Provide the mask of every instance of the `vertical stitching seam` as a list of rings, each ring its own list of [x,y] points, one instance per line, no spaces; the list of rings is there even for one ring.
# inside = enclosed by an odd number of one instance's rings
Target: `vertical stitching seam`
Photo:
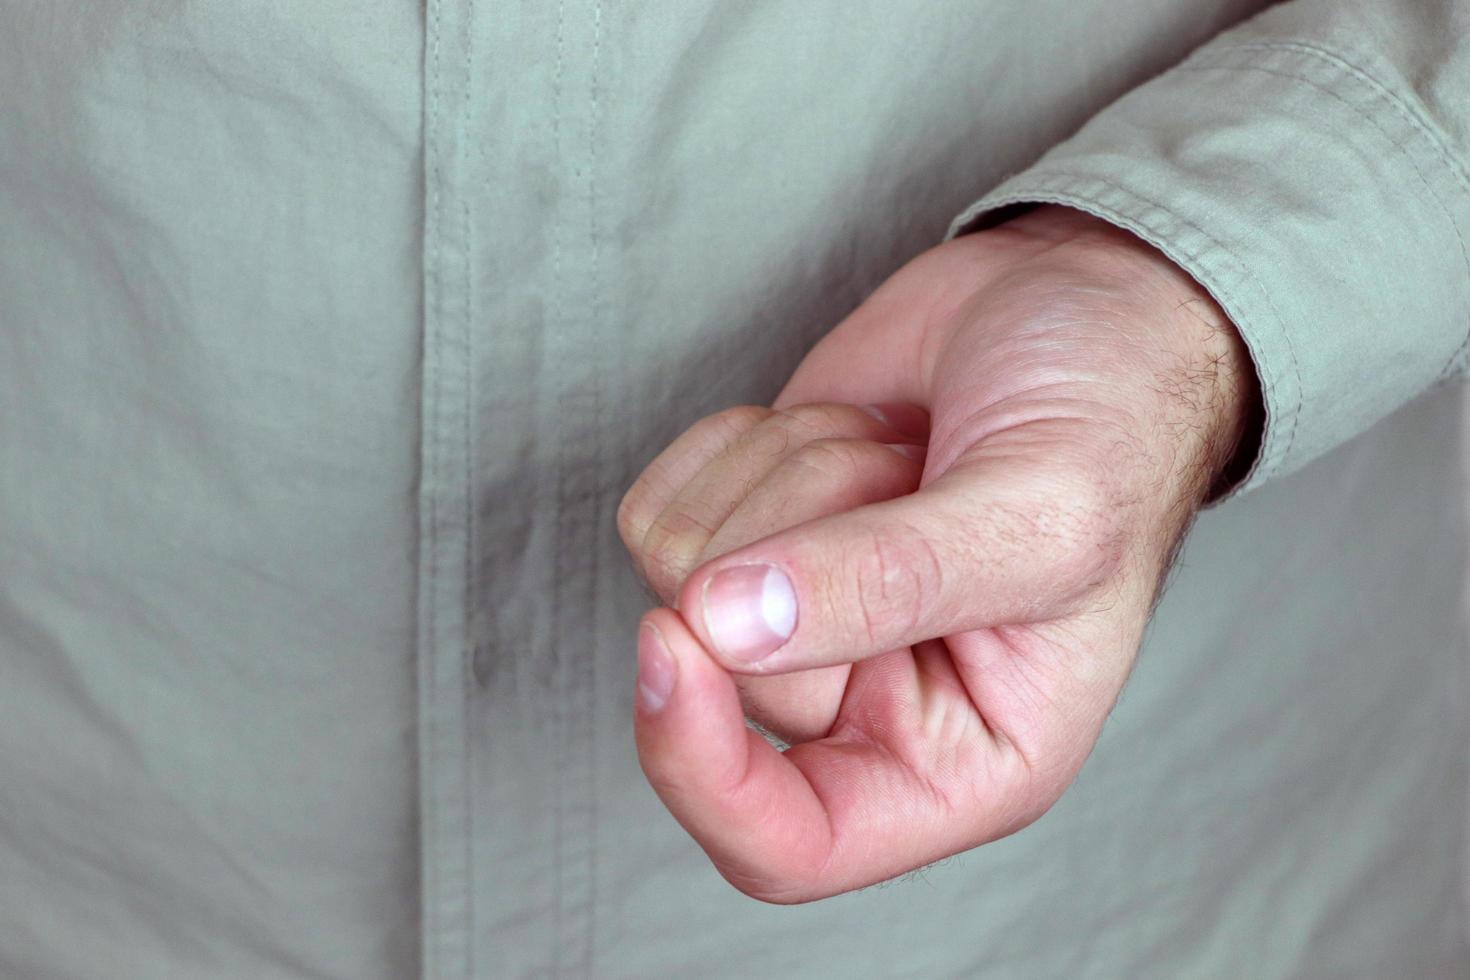
[[[547,962],[555,964],[558,960],[558,944],[563,931],[561,862],[564,851],[563,804],[559,766],[562,734],[562,712],[556,684],[559,666],[558,633],[553,618],[552,639],[548,653],[553,659],[551,717],[555,720],[552,738],[553,754],[558,763],[550,775],[555,803],[553,807],[554,843],[552,878],[555,893],[552,900],[553,927],[548,938],[551,945]],[[564,601],[561,570],[562,518],[565,507],[565,485],[564,470],[567,464],[565,436],[559,433],[560,445],[556,491],[556,507],[553,513],[556,544],[553,562],[553,592],[552,617],[560,616]],[[565,0],[558,0],[555,34],[555,66],[553,72],[552,150],[554,163],[561,160],[561,121],[564,60],[564,28]],[[563,311],[563,287],[561,269],[561,224],[559,215],[554,215],[552,221],[552,308],[551,325],[554,345],[556,332],[560,330]],[[565,403],[568,380],[563,375],[558,393],[558,405]]]
[[[437,942],[439,889],[437,855],[440,837],[434,805],[435,741],[438,731],[433,712],[434,664],[437,659],[437,570],[434,543],[437,537],[437,490],[439,479],[439,457],[435,444],[441,387],[438,366],[438,336],[431,326],[437,322],[440,302],[440,222],[442,214],[442,170],[437,138],[440,94],[440,53],[442,33],[442,10],[439,0],[430,0],[430,112],[424,129],[437,140],[431,145],[426,138],[425,149],[432,154],[430,211],[433,219],[433,239],[430,245],[428,286],[432,291],[425,303],[425,379],[431,386],[430,411],[421,424],[428,430],[425,448],[430,456],[428,538],[426,555],[420,559],[428,565],[425,601],[420,603],[421,615],[427,610],[426,651],[420,651],[420,677],[424,690],[420,692],[420,804],[421,916],[422,963],[426,974],[438,963],[433,947]]]
[[[590,976],[596,919],[597,822],[595,713],[597,702],[597,642],[603,633],[597,627],[598,619],[602,540],[600,520],[594,520],[591,538],[591,599],[590,618],[594,626],[593,653],[588,678],[588,697],[593,735],[587,739],[585,750],[588,755],[587,802],[591,832],[588,844],[588,922],[582,955]],[[588,217],[591,252],[589,316],[594,352],[603,352],[603,331],[599,308],[600,243],[598,235],[596,179],[599,106],[598,80],[602,34],[602,2],[594,0],[594,30],[590,85],[588,194]],[[603,371],[593,370],[593,425],[602,425],[605,398]],[[601,485],[605,466],[603,439],[594,440],[594,477]],[[603,496],[600,484],[593,503],[595,517],[600,517]]]
[[[464,634],[459,656],[461,692],[464,712],[461,725],[461,766],[463,815],[464,903],[462,927],[464,931],[466,976],[473,977],[475,953],[473,865],[474,807],[470,789],[471,751],[469,716],[472,688],[470,672],[473,647],[472,601],[474,594],[475,513],[472,475],[473,385],[475,374],[473,338],[474,286],[472,257],[471,184],[467,174],[462,176],[463,193],[461,207],[464,305],[463,312],[463,381],[464,389],[463,444],[465,529],[464,588],[463,600]],[[473,97],[475,38],[475,0],[468,0],[460,156],[462,165],[468,168],[473,127]]]

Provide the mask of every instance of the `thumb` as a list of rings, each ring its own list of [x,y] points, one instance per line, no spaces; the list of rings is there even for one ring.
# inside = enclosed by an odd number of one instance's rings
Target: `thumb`
[[[802,523],[716,558],[695,570],[680,591],[678,605],[698,639],[729,669],[749,673],[777,673],[857,661],[929,639],[992,626],[1038,622],[1075,610],[1086,591],[1108,579],[1120,562],[1123,536],[1099,489],[1074,471],[1006,456],[961,461],[915,493]]]

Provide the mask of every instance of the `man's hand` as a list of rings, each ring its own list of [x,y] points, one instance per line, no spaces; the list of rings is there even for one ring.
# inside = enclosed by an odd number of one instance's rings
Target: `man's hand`
[[[650,464],[619,508],[619,529],[646,581],[667,604],[645,615],[639,634],[639,705],[634,722],[641,764],[656,793],[730,882],[748,895],[778,904],[814,900],[877,882],[1018,830],[1048,810],[1079,771],[1125,681],[1174,548],[1241,443],[1256,394],[1248,353],[1224,314],[1193,280],[1139,239],[1078,211],[1044,206],[996,228],[938,246],[908,263],[810,352],[771,408],[738,407],[699,421]],[[783,754],[744,724],[746,715],[793,744]]]

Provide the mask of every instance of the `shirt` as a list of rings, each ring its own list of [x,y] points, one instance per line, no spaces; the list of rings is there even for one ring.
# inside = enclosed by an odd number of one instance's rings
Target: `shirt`
[[[0,975],[19,977],[1393,977],[1470,976],[1466,899],[1465,513],[1463,372],[1470,325],[1470,55],[1467,4],[1448,0],[928,0],[924,2],[524,0],[0,0]],[[1194,528],[1121,701],[1079,779],[1053,810],[1026,831],[881,885],[800,907],[764,906],[726,885],[641,779],[631,735],[635,621],[647,604],[613,530],[615,504],[645,463],[693,420],[731,404],[768,402],[812,343],[912,255],[1041,200],[1086,209],[1151,241],[1210,290],[1244,336],[1263,386],[1267,423],[1250,477]]]

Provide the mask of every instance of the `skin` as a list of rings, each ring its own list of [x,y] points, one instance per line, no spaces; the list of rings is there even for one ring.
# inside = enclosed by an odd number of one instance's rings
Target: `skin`
[[[771,407],[739,406],[698,421],[650,464],[621,502],[618,527],[638,570],[663,605],[646,613],[639,630],[640,683],[635,732],[641,765],[654,791],[732,885],[751,897],[781,905],[816,900],[887,879],[1017,831],[1049,810],[1080,770],[1128,676],[1173,555],[1199,507],[1251,457],[1260,407],[1249,355],[1227,317],[1197,283],[1144,241],[1077,210],[1047,206],[927,251],[908,263],[812,349]],[[794,633],[771,657],[750,665],[719,653],[700,606],[706,582],[722,568],[772,562],[793,582],[799,609]],[[792,745],[782,753],[744,723],[747,716]]]

